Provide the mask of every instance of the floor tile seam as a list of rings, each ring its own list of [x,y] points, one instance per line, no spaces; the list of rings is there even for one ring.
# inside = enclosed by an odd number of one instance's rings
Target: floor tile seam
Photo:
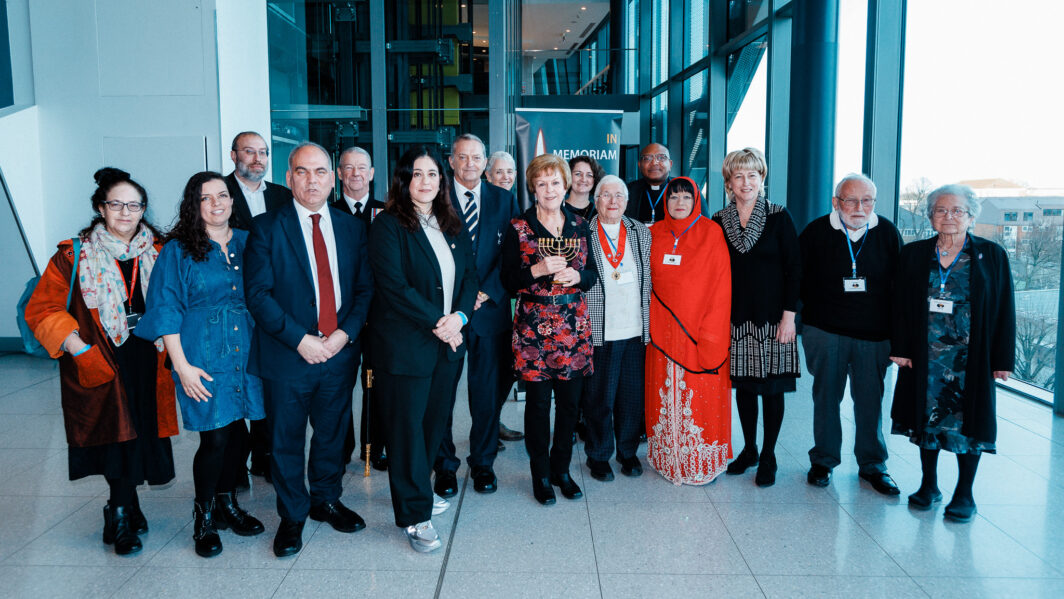
[[[1048,484],[1059,489],[1064,489],[1064,482],[1059,482],[1052,479],[1014,459],[1009,455],[1001,455],[1000,457],[1007,459],[1012,463],[1018,466],[1027,472],[1032,474],[1043,480]]]
[[[839,504],[842,509],[853,522],[883,553],[905,576],[912,578],[913,576],[895,557],[895,556],[882,545],[871,532],[862,525],[857,519],[853,513],[846,509],[845,505]]]
[[[454,513],[442,563],[441,563],[436,586],[434,592],[433,598],[438,599],[441,593],[454,540],[458,527],[462,507],[468,486],[470,475],[468,468],[463,476],[463,482]]]
[[[43,378],[35,381],[17,389],[6,392],[0,395],[0,400],[1,400],[9,396],[20,392],[48,381],[52,378],[58,378],[58,374],[53,374]]]
[[[762,596],[767,596],[765,590],[757,579],[751,566],[746,556],[737,542],[733,533],[728,526],[716,504],[711,504],[720,524],[724,529],[728,535],[729,539],[732,543],[735,550],[743,561],[749,575],[754,577]]]
[[[118,587],[114,589],[108,597],[112,598],[117,596],[119,592],[135,578],[146,566],[146,564],[139,564],[129,575]]]
[[[1013,420],[1008,417],[1000,416],[999,418],[1033,435],[1049,442],[1054,445],[1064,445],[1064,444],[1060,443],[1055,440],[1029,428],[1020,423]],[[1051,414],[1050,414],[1051,417],[1057,417]]]
[[[50,526],[46,528],[39,534],[28,540],[1,560],[0,564],[7,562],[12,557],[22,551],[32,543],[63,523],[74,516],[78,512],[84,508],[93,499],[98,496],[84,498],[86,500],[69,512],[66,517],[62,518]],[[43,565],[50,565],[48,564],[40,564]]]
[[[583,500],[588,522],[588,532],[590,536],[593,560],[595,567],[595,576],[598,587],[600,599],[604,599],[604,594],[602,582],[602,574],[597,553],[597,548],[595,543],[594,526],[591,513],[590,501],[585,494]],[[582,482],[587,482],[582,478]]]
[[[992,520],[982,513],[977,513],[975,517],[984,519],[990,525],[999,531],[1044,564],[1052,571],[1058,572],[1058,576],[1052,578],[1064,578],[1064,570],[1059,569],[1039,554],[1011,534]],[[986,505],[994,505],[992,504],[983,504]]]
[[[1041,581],[1055,581],[1064,579],[1064,577],[1056,576],[1002,576],[984,575],[962,576],[951,576],[947,575],[939,576],[932,576],[922,575],[911,577],[916,581],[929,579],[936,580],[959,579],[992,580],[1015,580],[1020,581],[1024,580]]]

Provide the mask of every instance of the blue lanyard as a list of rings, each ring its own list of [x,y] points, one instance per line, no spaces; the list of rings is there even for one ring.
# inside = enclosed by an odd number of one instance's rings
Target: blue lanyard
[[[937,243],[935,248],[936,264],[938,268],[940,276],[940,297],[944,297],[946,284],[953,268],[966,248],[967,244],[967,235],[961,249],[956,255],[948,268],[944,270],[943,269],[940,262],[940,255]]]
[[[868,237],[869,225],[866,224],[864,237],[863,235],[860,245],[855,255],[852,244],[848,231],[844,223],[842,231],[846,239],[851,261],[852,277],[857,278],[856,261]]]
[[[699,221],[702,216],[700,212],[698,215],[678,237],[674,232],[670,230],[670,232],[674,238],[674,245],[673,252],[676,252],[679,240]]]
[[[618,250],[615,242],[611,239],[609,235],[605,230],[600,220],[598,224],[602,231],[603,235],[606,239],[611,251],[613,256],[616,256]],[[623,267],[623,259],[618,265],[616,270],[620,270],[621,267]],[[623,227],[625,223],[621,222],[620,226]]]
[[[665,192],[667,186],[667,182],[663,184],[660,192],[656,201],[652,199],[649,188],[646,192],[647,198],[651,208],[651,221],[656,223],[655,217],[656,207],[660,202],[662,197]]]

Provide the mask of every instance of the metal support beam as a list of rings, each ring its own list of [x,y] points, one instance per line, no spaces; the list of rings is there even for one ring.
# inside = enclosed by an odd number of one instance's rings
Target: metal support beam
[[[386,65],[385,16],[384,0],[370,0],[369,12],[370,20],[371,121],[373,146],[372,150],[375,175],[374,192],[377,200],[386,201],[388,188],[388,183],[390,179],[388,153],[387,79]]]
[[[900,187],[900,161],[902,105],[906,15],[906,0],[869,0],[866,60],[864,124],[862,169],[876,184],[878,190],[876,212],[896,222]]]
[[[508,0],[489,0],[488,5],[489,20],[488,27],[489,46],[488,51],[488,66],[489,84],[488,91],[489,129],[487,153],[508,148],[508,114],[507,99],[509,95],[507,71],[510,63],[507,59],[507,34],[519,35],[519,32],[508,31],[508,11],[512,2]]]
[[[791,74],[792,18],[776,14],[777,1],[773,1],[767,30],[768,38],[767,65],[767,105],[765,150],[767,163],[770,167],[766,181],[766,188],[773,202],[787,205],[788,155],[790,119],[790,78]]]
[[[703,199],[703,214],[711,214],[724,207],[726,201],[723,180],[719,174],[726,152],[726,140],[727,128],[725,115],[727,104],[727,67],[728,55],[717,51],[727,43],[727,2],[710,2],[708,6],[709,39],[710,49],[707,71],[707,89],[706,108],[710,116],[707,129],[707,180],[705,193]]]

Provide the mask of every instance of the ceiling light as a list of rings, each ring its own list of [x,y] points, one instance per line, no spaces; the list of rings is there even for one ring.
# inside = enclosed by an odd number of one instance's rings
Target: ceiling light
[[[587,9],[587,7],[586,6],[582,6],[581,9],[582,11],[586,11]]]

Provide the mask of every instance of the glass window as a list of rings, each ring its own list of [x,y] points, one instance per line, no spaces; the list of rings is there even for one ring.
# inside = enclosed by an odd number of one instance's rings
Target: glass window
[[[663,145],[668,146],[667,133],[667,91],[659,94],[651,100],[651,121],[650,126],[651,132],[650,136],[652,141]]]
[[[1064,213],[1061,209],[1044,209],[1043,212],[1043,216],[1062,216]]]
[[[728,17],[727,34],[730,39],[738,36],[755,24],[767,17],[770,2],[763,0],[730,0],[728,4]]]
[[[727,114],[728,122],[726,146],[728,152],[746,147],[753,147],[764,150],[766,139],[767,95],[767,62],[763,58],[767,45],[765,38],[761,38],[729,56],[729,65],[727,97],[728,107]]]
[[[834,182],[849,173],[861,173],[863,164],[863,143],[867,24],[867,2],[840,2],[839,7],[836,104]]]
[[[706,71],[701,71],[684,81],[683,86],[683,120],[681,131],[683,136],[682,147],[682,163],[674,165],[674,172],[684,174],[694,180],[704,194],[707,177],[707,138],[708,121]]]
[[[1003,216],[1003,220],[1007,222],[1012,222],[1017,221],[1017,212],[1006,212]]]
[[[639,0],[628,0],[626,7],[626,14],[625,21],[626,25],[625,42],[626,70],[625,76],[626,84],[626,93],[631,94],[639,93],[637,76],[639,56],[635,50],[638,46],[637,37],[639,18]]]
[[[668,50],[669,44],[669,0],[654,0],[652,7],[652,56],[656,56],[657,59],[653,61],[653,73],[652,84],[655,86],[665,81],[669,77],[668,66],[669,54]]]
[[[0,0],[0,109],[5,108],[14,104],[14,90],[12,72],[11,52],[9,34],[6,0]]]
[[[708,55],[708,30],[706,26],[706,15],[708,4],[705,0],[687,0],[687,7],[686,18],[684,22],[684,36],[685,40],[684,55],[684,67],[688,66]]]

